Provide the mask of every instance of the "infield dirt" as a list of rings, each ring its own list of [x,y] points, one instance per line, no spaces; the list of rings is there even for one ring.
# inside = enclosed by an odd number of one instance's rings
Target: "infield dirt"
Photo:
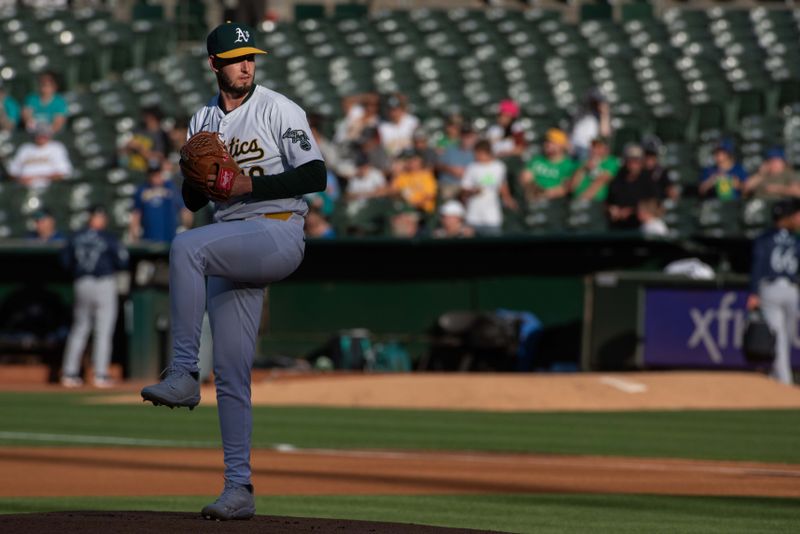
[[[740,372],[643,372],[623,374],[589,373],[569,374],[461,374],[427,373],[395,374],[314,374],[288,375],[254,374],[252,398],[255,405],[324,406],[332,407],[544,412],[549,411],[606,411],[716,409],[757,409],[800,408],[800,388],[780,384],[760,374]],[[96,397],[91,401],[102,403],[142,403],[135,385],[131,385],[135,392]],[[215,403],[214,386],[208,385],[202,388],[203,404]]]
[[[347,450],[302,450],[290,451],[253,450],[253,482],[259,495],[404,494],[528,493],[627,493],[648,494],[800,497],[800,465],[655,459],[511,454],[449,453]],[[130,448],[7,448],[0,449],[0,472],[15,484],[0,485],[0,497],[187,495],[214,495],[221,489],[222,453],[217,450]]]

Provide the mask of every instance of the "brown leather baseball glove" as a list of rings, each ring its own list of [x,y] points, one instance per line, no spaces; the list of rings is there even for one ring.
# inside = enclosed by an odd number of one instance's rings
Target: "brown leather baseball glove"
[[[214,132],[201,131],[192,136],[182,147],[180,153],[180,167],[186,183],[193,189],[201,193],[210,200],[224,202],[230,198],[232,190],[236,177],[243,171],[229,153],[218,133]]]

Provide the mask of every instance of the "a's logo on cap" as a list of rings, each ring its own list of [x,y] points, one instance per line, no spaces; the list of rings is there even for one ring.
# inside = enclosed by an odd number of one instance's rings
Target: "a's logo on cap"
[[[235,42],[236,43],[245,42],[249,42],[249,31],[243,31],[241,28],[237,27],[236,30],[237,38]]]

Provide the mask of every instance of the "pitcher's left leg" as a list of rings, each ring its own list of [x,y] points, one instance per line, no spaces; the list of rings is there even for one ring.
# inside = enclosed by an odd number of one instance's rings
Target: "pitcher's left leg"
[[[264,296],[264,287],[234,282],[220,277],[210,276],[208,280],[208,309],[212,335],[214,368],[220,426],[223,444],[226,480],[239,485],[250,485],[250,445],[252,425],[251,398],[251,370],[255,354],[256,344]]]

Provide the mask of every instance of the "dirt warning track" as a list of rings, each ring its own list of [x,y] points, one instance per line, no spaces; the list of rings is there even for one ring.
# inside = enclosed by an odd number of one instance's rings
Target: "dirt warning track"
[[[658,459],[497,454],[328,450],[254,450],[253,454],[254,484],[259,495],[516,493],[633,493],[691,495],[723,495],[800,497],[800,465]],[[221,489],[222,451],[139,448],[0,448],[0,471],[5,479],[14,483],[0,485],[0,497],[62,496],[214,495]]]

